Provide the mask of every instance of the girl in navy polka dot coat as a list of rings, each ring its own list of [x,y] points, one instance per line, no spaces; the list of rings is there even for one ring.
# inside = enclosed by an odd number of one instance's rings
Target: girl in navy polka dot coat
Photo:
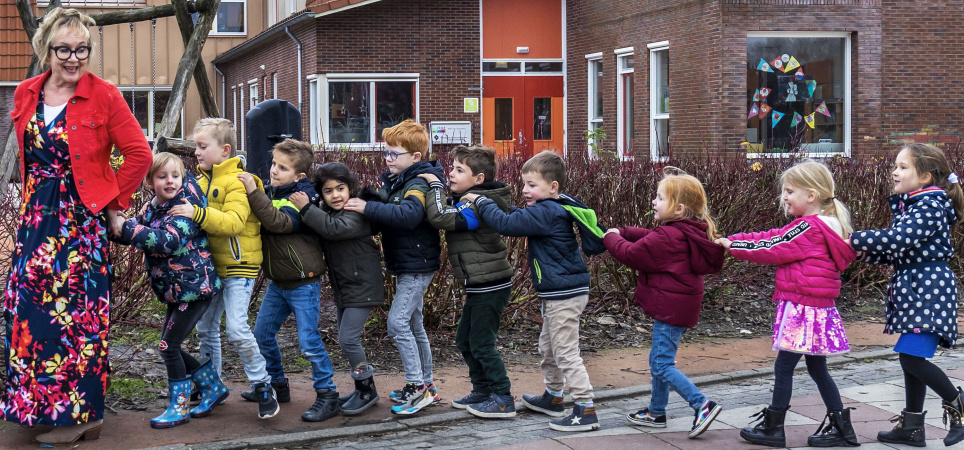
[[[912,144],[901,150],[897,157],[893,174],[895,194],[889,199],[893,216],[890,228],[853,232],[850,241],[855,250],[864,254],[863,262],[894,265],[886,304],[886,333],[901,333],[894,350],[899,354],[905,380],[906,407],[897,420],[898,424],[892,431],[878,433],[878,441],[924,446],[924,398],[928,386],[942,397],[945,423],[950,417],[950,430],[944,441],[948,446],[964,440],[962,390],[954,386],[943,371],[925,358],[932,358],[938,345],[948,348],[954,347],[957,336],[957,280],[947,261],[953,255],[952,234],[964,209],[964,194],[942,151],[932,145]]]

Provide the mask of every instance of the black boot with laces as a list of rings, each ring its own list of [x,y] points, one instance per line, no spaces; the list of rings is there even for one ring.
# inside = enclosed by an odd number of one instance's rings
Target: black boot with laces
[[[752,444],[763,445],[774,447],[786,447],[786,440],[784,426],[786,411],[774,411],[770,407],[766,407],[762,411],[751,417],[761,421],[752,428],[748,427],[742,429],[740,435],[743,439]]]
[[[951,446],[964,440],[964,424],[962,424],[962,416],[964,416],[964,401],[961,400],[964,393],[958,386],[958,397],[950,403],[943,401],[942,405],[944,409],[943,421],[945,425],[949,425],[949,430],[947,436],[943,439],[945,446]]]
[[[850,411],[854,408],[844,408],[846,409],[835,411],[828,411],[827,415],[815,434],[808,437],[808,446],[817,447],[860,446],[856,434],[851,422],[850,415]]]

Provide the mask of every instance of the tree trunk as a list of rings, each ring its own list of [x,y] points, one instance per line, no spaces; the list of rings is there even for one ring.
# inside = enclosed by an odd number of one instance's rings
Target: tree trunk
[[[93,18],[98,26],[102,26],[119,24],[133,22],[145,21],[158,18],[175,16],[175,8],[173,4],[161,5],[133,10],[117,11],[90,15]],[[186,8],[190,13],[199,12],[193,3],[187,3]]]
[[[220,113],[215,99],[215,95],[207,75],[206,68],[202,60],[194,68],[194,79],[201,99],[202,107],[205,117],[220,117]],[[193,29],[193,23],[189,12],[185,7],[184,3],[176,1],[173,5],[175,9],[175,15],[185,48],[189,43]],[[217,3],[215,3],[214,9],[216,12]]]

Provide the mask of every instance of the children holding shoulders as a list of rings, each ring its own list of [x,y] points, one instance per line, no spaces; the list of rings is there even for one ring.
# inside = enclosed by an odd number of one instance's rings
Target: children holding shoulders
[[[208,233],[216,269],[222,281],[223,291],[214,297],[209,308],[202,316],[197,325],[201,354],[211,358],[216,373],[221,374],[221,344],[219,335],[221,318],[224,314],[228,339],[238,352],[248,380],[259,398],[259,418],[266,419],[272,417],[280,411],[261,352],[248,324],[248,309],[256,277],[262,261],[260,227],[257,217],[251,213],[244,186],[236,175],[243,173],[243,162],[235,156],[235,130],[230,121],[220,118],[205,118],[198,121],[193,131],[193,138],[200,177],[198,182],[207,200],[207,207],[185,203],[171,207],[169,214],[190,218]],[[223,402],[224,398],[202,389],[201,407],[209,408],[215,403]]]
[[[508,263],[506,245],[501,235],[478,218],[471,202],[462,202],[461,197],[467,193],[483,195],[492,200],[504,213],[510,209],[510,187],[495,180],[497,168],[494,149],[478,146],[467,147],[459,145],[453,150],[451,171],[448,179],[452,197],[446,199],[444,183],[432,174],[419,175],[430,183],[427,205],[427,219],[432,225],[445,231],[448,254],[455,280],[465,287],[465,302],[456,333],[456,344],[469,368],[472,391],[465,397],[453,400],[452,406],[484,418],[507,418],[516,416],[510,381],[496,343],[502,313],[510,299],[513,269]]]
[[[639,272],[635,300],[654,321],[652,343],[649,359],[652,377],[652,392],[649,406],[629,415],[628,420],[633,424],[651,427],[666,427],[666,409],[671,386],[695,411],[694,423],[688,436],[693,439],[703,433],[721,411],[722,407],[706,398],[700,391],[674,364],[682,335],[697,324],[704,293],[703,275],[719,272],[722,268],[725,250],[711,240],[717,238],[715,222],[709,214],[705,191],[699,180],[673,167],[665,167],[653,202],[653,219],[659,225],[652,230],[634,227],[613,228],[607,231],[604,238],[605,247],[616,260]]]
[[[287,138],[273,147],[270,171],[270,185],[261,190],[253,175],[243,172],[236,176],[244,186],[251,209],[262,225],[263,270],[269,282],[255,322],[254,333],[279,401],[290,399],[289,383],[285,376],[277,334],[285,320],[293,314],[295,318],[301,355],[311,364],[316,401],[301,417],[306,422],[320,422],[334,416],[339,410],[337,390],[332,380],[333,368],[319,329],[321,276],[325,269],[319,237],[302,224],[300,209],[290,199],[293,193],[300,192],[312,201],[318,201],[318,195],[309,177],[312,167],[314,154],[310,144]],[[250,401],[258,401],[257,391],[243,391],[242,397]]]
[[[760,412],[761,423],[741,430],[740,436],[750,443],[779,447],[786,446],[784,423],[792,393],[793,371],[801,357],[805,358],[809,374],[816,384],[827,409],[827,416],[814,435],[808,436],[808,446],[816,447],[853,446],[859,445],[850,417],[850,409],[844,409],[838,389],[827,368],[827,356],[841,354],[850,350],[842,319],[835,306],[835,300],[840,294],[840,274],[856,256],[845,240],[852,230],[849,212],[843,203],[836,198],[833,176],[824,164],[807,160],[788,169],[779,178],[782,186],[781,205],[787,214],[796,217],[791,223],[781,228],[760,232],[739,234],[716,240],[736,258],[753,262],[777,265],[774,299],[776,306],[773,334],[773,347],[778,353],[774,366],[775,379],[771,404]]]
[[[945,423],[950,423],[950,429],[943,441],[947,447],[964,440],[964,403],[960,386],[955,388],[949,378],[939,367],[926,359],[934,356],[937,346],[953,348],[957,337],[958,290],[956,278],[947,261],[955,254],[951,237],[964,213],[964,197],[958,177],[952,170],[942,150],[930,144],[909,144],[897,154],[893,176],[895,194],[890,197],[890,208],[893,216],[890,229],[857,231],[850,236],[850,243],[855,251],[863,253],[863,262],[894,265],[886,305],[886,333],[901,334],[895,346],[904,375],[906,404],[894,429],[878,433],[877,441],[923,447],[925,443],[924,405],[926,389],[930,388],[942,398]]]
[[[543,325],[539,340],[539,349],[542,356],[541,368],[545,378],[546,390],[543,395],[523,395],[523,404],[529,409],[559,418],[550,422],[550,428],[561,431],[591,431],[600,427],[593,403],[593,390],[579,350],[579,331],[580,317],[588,301],[590,274],[579,250],[579,244],[573,229],[574,221],[580,228],[584,251],[592,253],[602,250],[601,238],[603,231],[595,221],[595,213],[584,204],[561,191],[566,187],[567,169],[565,161],[552,151],[544,151],[527,160],[522,169],[523,192],[527,205],[525,209],[513,208],[507,213],[493,199],[470,192],[462,195],[461,202],[473,202],[483,221],[502,235],[528,237],[528,254],[533,285],[543,302]],[[563,391],[567,384],[575,404],[570,414],[566,414],[563,401]]]
[[[214,405],[225,400],[228,393],[209,360],[202,364],[180,346],[193,329],[200,318],[209,307],[212,297],[219,293],[222,287],[211,257],[206,233],[189,219],[169,214],[170,208],[185,201],[192,205],[205,206],[205,199],[199,185],[191,175],[187,173],[180,158],[170,153],[157,153],[147,174],[146,183],[155,196],[145,207],[141,215],[127,220],[121,211],[110,217],[120,232],[116,239],[121,244],[134,246],[145,251],[145,263],[156,298],[167,305],[158,348],[167,368],[169,388],[169,405],[164,413],[151,419],[151,428],[169,428],[186,423],[193,417],[206,417]],[[188,405],[192,381],[212,397],[212,401],[190,410]]]
[[[336,323],[338,331],[338,343],[351,368],[350,374],[355,384],[355,391],[339,399],[342,414],[350,416],[360,414],[379,401],[379,397],[373,379],[374,367],[369,363],[361,341],[365,326],[373,309],[385,304],[384,285],[380,251],[373,239],[373,228],[362,214],[344,209],[346,203],[357,189],[358,182],[343,163],[325,163],[314,171],[314,183],[321,192],[323,203],[316,207],[306,194],[297,191],[288,198],[300,211],[303,223],[320,235],[336,309]]]
[[[431,347],[422,322],[423,296],[440,265],[441,244],[438,231],[425,220],[425,206],[428,184],[418,176],[424,173],[433,173],[440,179],[445,176],[437,161],[427,161],[429,137],[424,127],[410,119],[384,130],[385,149],[381,152],[388,168],[380,177],[383,184],[378,194],[383,201],[367,201],[357,198],[350,198],[343,209],[363,214],[366,219],[381,227],[386,269],[397,278],[395,297],[392,302],[388,318],[388,332],[397,345],[405,372],[405,387],[391,393],[389,398],[400,404],[392,407],[393,414],[413,414],[425,407],[441,401],[433,381]]]

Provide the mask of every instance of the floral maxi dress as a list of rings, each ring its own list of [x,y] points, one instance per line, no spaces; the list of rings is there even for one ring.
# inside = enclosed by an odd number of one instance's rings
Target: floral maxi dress
[[[44,97],[42,91],[35,115],[30,120],[24,133],[24,192],[11,270],[4,295],[6,367],[6,378],[0,404],[4,420],[26,426],[41,425],[70,426],[103,419],[105,386],[110,369],[107,344],[110,312],[108,247],[105,220],[82,204],[71,172],[65,116],[66,108],[47,127],[43,115]]]

